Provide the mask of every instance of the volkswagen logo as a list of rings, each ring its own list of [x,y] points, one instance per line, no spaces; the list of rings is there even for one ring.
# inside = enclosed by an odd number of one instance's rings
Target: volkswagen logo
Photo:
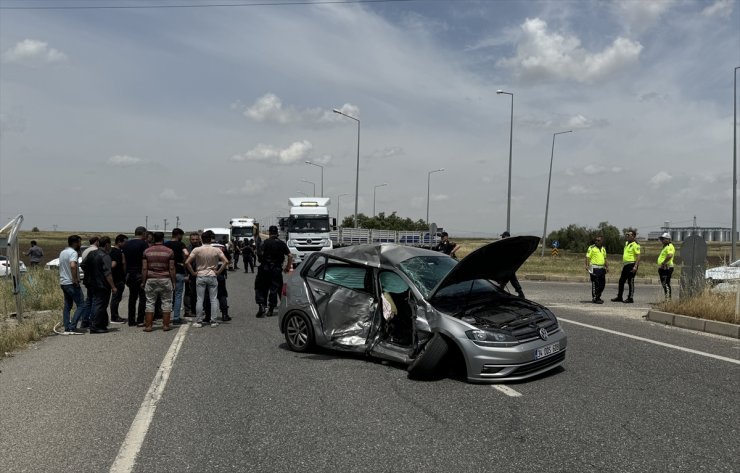
[[[538,332],[541,339],[543,340],[547,340],[549,336],[547,330],[544,328],[540,328]]]

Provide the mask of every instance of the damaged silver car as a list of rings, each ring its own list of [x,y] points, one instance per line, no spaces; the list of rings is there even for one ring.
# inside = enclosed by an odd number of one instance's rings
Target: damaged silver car
[[[466,377],[469,382],[491,382],[520,380],[535,376],[561,365],[565,358],[567,338],[553,313],[537,303],[509,294],[502,287],[538,246],[539,237],[521,236],[500,240],[481,247],[458,262],[446,255],[428,250],[392,244],[361,245],[312,254],[286,282],[279,312],[279,326],[291,351],[306,352],[317,346],[343,351],[357,352],[407,365],[410,378],[425,379],[441,377],[449,359],[464,360]]]

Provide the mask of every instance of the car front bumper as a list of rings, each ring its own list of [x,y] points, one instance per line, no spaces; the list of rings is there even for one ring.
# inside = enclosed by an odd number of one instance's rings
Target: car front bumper
[[[490,383],[521,380],[536,376],[559,366],[564,362],[567,345],[567,337],[564,331],[561,329],[551,334],[546,341],[539,339],[520,344],[512,347],[486,346],[479,345],[467,338],[458,338],[457,342],[466,360],[468,382],[477,383]],[[557,343],[558,351],[540,358],[535,358],[537,349],[545,347],[551,347]]]

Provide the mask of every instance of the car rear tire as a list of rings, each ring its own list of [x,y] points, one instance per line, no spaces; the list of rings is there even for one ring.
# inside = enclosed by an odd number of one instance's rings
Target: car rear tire
[[[284,324],[285,340],[291,350],[297,352],[306,352],[312,349],[315,343],[313,329],[312,325],[305,314],[294,312],[287,315]]]
[[[419,380],[432,380],[441,378],[444,374],[440,365],[449,349],[447,341],[437,332],[422,349],[416,358],[408,368],[408,374],[409,378]]]

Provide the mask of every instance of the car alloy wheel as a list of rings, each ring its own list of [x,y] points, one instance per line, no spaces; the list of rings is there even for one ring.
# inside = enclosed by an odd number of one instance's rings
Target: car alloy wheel
[[[313,334],[311,326],[305,317],[302,314],[294,313],[289,315],[285,323],[285,339],[292,351],[306,352],[313,344]]]

